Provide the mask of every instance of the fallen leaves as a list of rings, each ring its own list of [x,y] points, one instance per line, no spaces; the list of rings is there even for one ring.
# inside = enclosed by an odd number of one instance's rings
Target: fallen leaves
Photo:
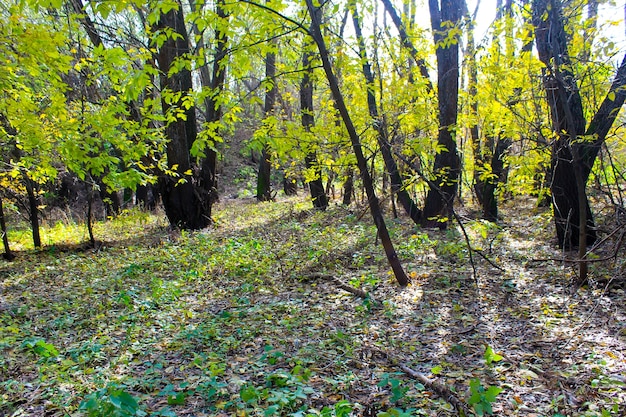
[[[571,295],[559,266],[522,264],[534,247],[523,228],[512,226],[473,233],[486,249],[491,241],[490,254],[507,272],[494,274],[489,263],[479,261],[479,288],[472,280],[463,245],[448,242],[454,233],[416,232],[399,221],[391,228],[412,281],[406,289],[397,289],[375,242],[375,228],[340,211],[320,213],[305,210],[298,199],[274,204],[251,204],[220,207],[220,212],[230,212],[217,229],[171,237],[159,218],[136,227],[127,214],[123,228],[109,222],[113,234],[99,252],[20,253],[16,262],[2,265],[0,316],[0,415],[75,414],[81,404],[94,410],[109,406],[152,415],[312,415],[456,415],[450,401],[458,408],[480,403],[484,413],[491,407],[497,415],[599,415],[625,403],[626,339],[620,334],[626,320],[622,309],[624,293],[582,291]],[[394,355],[392,363],[380,351]],[[144,245],[145,240],[161,244]]]

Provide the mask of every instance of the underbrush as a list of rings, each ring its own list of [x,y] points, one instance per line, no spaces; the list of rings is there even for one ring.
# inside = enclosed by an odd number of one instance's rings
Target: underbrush
[[[83,226],[66,222],[44,227],[44,249],[35,252],[22,237],[16,261],[0,266],[0,415],[14,416],[67,415],[108,416],[405,416],[458,415],[453,398],[476,415],[525,416],[616,416],[625,414],[626,328],[623,291],[589,287],[574,291],[570,285],[572,270],[557,263],[529,261],[558,255],[540,237],[545,235],[550,217],[538,212],[531,225],[511,221],[500,226],[473,220],[465,225],[473,247],[474,273],[462,233],[455,228],[447,232],[421,230],[403,220],[388,223],[398,252],[412,282],[406,289],[397,288],[368,217],[337,206],[324,213],[311,210],[309,202],[291,198],[277,203],[256,203],[246,200],[232,200],[215,207],[215,227],[195,233],[170,231],[162,217],[131,211],[95,227],[98,249],[80,246],[87,239]],[[366,297],[356,297],[337,283],[361,291]],[[439,385],[449,389],[447,398],[436,391]]]

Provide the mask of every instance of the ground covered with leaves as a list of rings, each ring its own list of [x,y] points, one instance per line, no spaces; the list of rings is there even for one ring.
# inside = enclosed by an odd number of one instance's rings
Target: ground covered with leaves
[[[466,218],[465,226],[473,246],[474,274],[465,240],[457,227],[446,232],[421,230],[401,219],[388,224],[399,255],[412,281],[406,289],[399,288],[391,275],[367,212],[337,206],[324,213],[312,211],[309,202],[293,199],[261,204],[238,198],[218,204],[215,228],[195,233],[169,231],[163,217],[131,212],[96,226],[96,236],[104,242],[95,250],[76,245],[85,235],[84,227],[61,222],[44,230],[45,249],[37,252],[23,247],[15,261],[0,265],[0,416],[449,416],[467,414],[509,416],[621,416],[626,414],[626,319],[624,290],[612,283],[623,274],[623,260],[593,265],[590,285],[575,289],[574,266],[551,260],[563,256],[552,247],[550,213],[518,214],[512,203],[499,226]]]

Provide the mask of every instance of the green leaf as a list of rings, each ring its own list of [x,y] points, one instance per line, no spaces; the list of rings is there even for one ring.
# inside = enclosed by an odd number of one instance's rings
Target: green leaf
[[[502,356],[495,353],[492,348],[488,345],[486,345],[485,354],[484,353],[484,358],[487,364],[491,364],[493,362],[498,362],[502,360],[503,358]]]
[[[490,386],[485,392],[484,395],[485,399],[490,402],[494,402],[498,394],[502,392],[504,388],[494,386]]]
[[[169,405],[183,405],[185,402],[186,397],[186,393],[182,392],[176,393],[178,394],[168,396],[167,401]]]
[[[614,91],[610,91],[607,96],[608,100],[613,101],[615,101],[616,96]]]

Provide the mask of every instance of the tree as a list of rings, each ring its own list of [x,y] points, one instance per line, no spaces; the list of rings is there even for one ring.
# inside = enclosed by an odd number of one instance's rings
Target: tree
[[[438,0],[429,0],[429,6],[431,17],[431,22],[436,50],[438,76],[437,80],[438,112],[439,127],[436,154],[433,168],[435,188],[430,187],[423,210],[421,223],[425,227],[433,227],[446,228],[457,190],[460,171],[460,163],[455,138],[457,130],[459,72],[458,49],[459,24],[463,7],[463,0],[441,0],[441,7]]]
[[[302,56],[302,66],[304,70],[300,86],[300,99],[301,121],[303,127],[306,134],[310,135],[315,121],[313,111],[313,92],[314,88],[312,79],[313,71],[311,63],[314,54],[308,49],[308,45],[305,45],[305,50]],[[326,194],[322,180],[321,172],[315,151],[312,149],[306,153],[305,160],[306,168],[311,175],[308,181],[312,202],[314,207],[321,210],[325,210],[328,206],[328,198]]]
[[[362,34],[358,12],[354,4],[352,10],[353,22],[359,48],[359,54],[361,59],[363,75],[366,81],[367,101],[369,113],[374,128],[376,132],[376,136],[386,169],[391,181],[392,194],[397,195],[398,200],[411,219],[417,224],[420,222],[421,212],[412,199],[404,186],[398,167],[393,155],[389,138],[387,125],[385,117],[379,115],[375,94],[374,76],[371,70],[371,66],[368,60],[365,46],[365,42]]]
[[[466,10],[467,34],[467,54],[466,63],[468,83],[468,120],[472,151],[474,162],[473,179],[474,191],[482,210],[482,218],[494,222],[498,221],[498,204],[496,194],[496,190],[504,175],[504,156],[512,141],[507,136],[504,124],[507,120],[502,120],[503,107],[492,96],[489,103],[484,103],[483,117],[479,117],[478,72],[478,60],[474,36],[474,23],[478,10],[479,2],[472,16]],[[511,64],[514,52],[511,40],[514,36],[511,25],[512,13],[512,1],[508,0],[504,7],[499,0],[497,7],[497,20],[503,21],[506,28],[505,36],[507,40],[503,61],[500,66],[504,65],[507,73],[514,71]],[[499,52],[498,30],[495,30],[492,48],[498,48],[496,56],[502,56]]]
[[[210,224],[209,208],[212,203],[207,193],[202,193],[198,183],[198,169],[192,165],[190,151],[197,137],[195,107],[191,96],[192,88],[191,72],[188,66],[179,64],[189,55],[189,44],[182,6],[178,1],[173,6],[169,4],[160,5],[161,9],[159,17],[153,28],[156,36],[152,43],[158,48],[157,60],[160,71],[161,101],[166,122],[165,133],[168,140],[166,152],[168,169],[172,172],[160,177],[160,189],[166,214],[171,224],[184,229],[202,229]]]
[[[201,65],[200,70],[200,79],[203,89],[209,89],[204,102],[204,129],[194,145],[199,145],[201,138],[206,141],[195,153],[202,158],[200,178],[201,182],[200,187],[205,195],[206,207],[205,215],[210,218],[212,213],[212,205],[218,200],[217,151],[215,147],[215,143],[222,140],[219,133],[222,128],[223,106],[223,98],[228,52],[227,48],[229,40],[227,32],[230,16],[226,9],[224,0],[218,0],[215,5],[215,22],[214,26],[215,36],[215,48],[213,64],[211,74],[207,65]],[[196,23],[194,29],[199,40],[196,48],[200,54],[204,49],[204,37]],[[192,10],[198,6],[192,0]]]
[[[277,96],[276,73],[276,52],[270,49],[265,56],[265,82],[267,83],[264,106],[264,115],[268,124],[273,124],[276,120],[273,114]],[[257,183],[257,191],[256,196],[258,201],[269,201],[275,199],[271,187],[271,150],[268,141],[268,137],[264,142],[259,163]]]
[[[307,8],[312,22],[310,33],[318,48],[323,67],[333,95],[334,100],[350,137],[357,163],[367,195],[370,210],[389,263],[399,284],[403,286],[408,285],[408,278],[400,263],[387,229],[368,169],[367,162],[364,156],[359,138],[344,101],[331,65],[324,38],[321,31],[320,9],[313,5],[312,0],[306,0]]]
[[[587,126],[584,114],[583,104],[574,70],[574,65],[569,55],[568,36],[565,30],[565,21],[560,0],[534,0],[533,5],[533,22],[535,29],[535,41],[541,62],[544,64],[543,84],[551,114],[553,134],[551,165],[552,171],[551,189],[553,201],[553,210],[559,247],[571,249],[578,246],[584,256],[586,246],[593,244],[598,237],[585,188],[597,156],[616,117],[626,98],[626,56],[621,64],[605,98]]]

